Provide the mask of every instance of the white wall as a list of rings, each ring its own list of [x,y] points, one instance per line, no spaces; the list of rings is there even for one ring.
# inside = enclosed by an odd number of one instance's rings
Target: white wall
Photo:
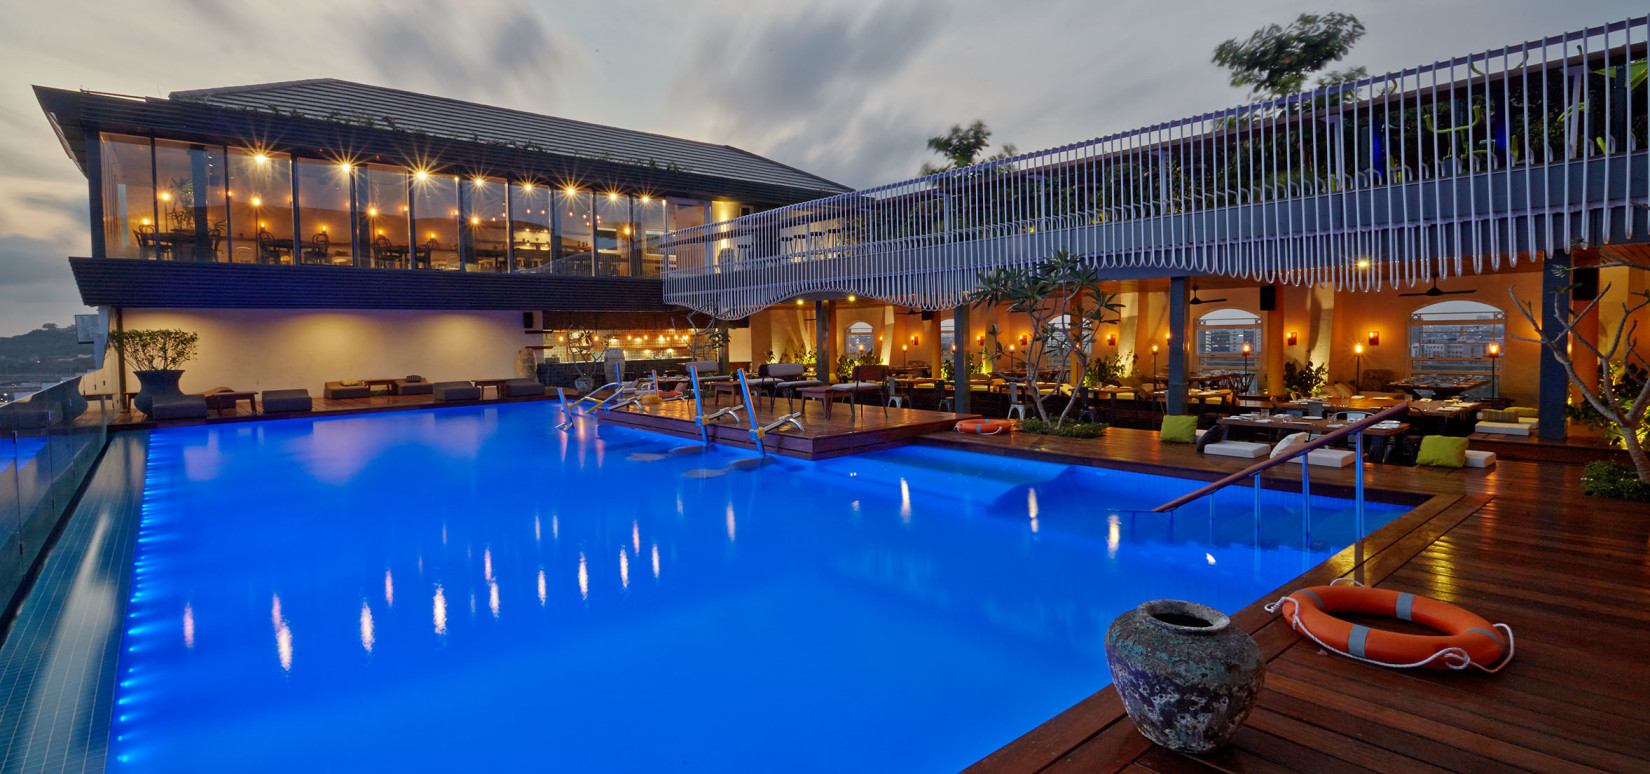
[[[344,379],[387,378],[418,374],[433,381],[515,377],[518,373],[517,358],[523,347],[542,343],[540,336],[523,333],[521,312],[507,311],[188,309],[125,309],[125,329],[180,328],[200,334],[199,356],[186,365],[181,385],[185,392],[197,392],[221,386],[253,391],[303,387],[319,398],[325,382]],[[128,389],[137,389],[136,379],[128,376]]]

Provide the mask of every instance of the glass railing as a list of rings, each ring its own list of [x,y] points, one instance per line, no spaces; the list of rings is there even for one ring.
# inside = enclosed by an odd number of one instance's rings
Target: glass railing
[[[93,467],[107,439],[108,425],[118,410],[105,398],[88,399],[80,392],[81,378],[77,376],[46,388],[20,400],[0,406],[0,541],[0,598],[12,599],[22,580]]]

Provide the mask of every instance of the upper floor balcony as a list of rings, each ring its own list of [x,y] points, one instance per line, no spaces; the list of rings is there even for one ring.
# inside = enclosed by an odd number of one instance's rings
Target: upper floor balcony
[[[661,248],[677,257],[666,271],[666,300],[724,317],[737,317],[792,298],[856,295],[926,310],[962,304],[984,270],[1029,263],[1059,248],[1082,254],[1107,277],[1118,279],[1204,274],[1239,276],[1266,282],[1380,289],[1523,261],[1582,242],[1594,245],[1645,240],[1650,230],[1650,106],[1646,86],[1647,19],[1638,18],[1079,143],[668,233]]]

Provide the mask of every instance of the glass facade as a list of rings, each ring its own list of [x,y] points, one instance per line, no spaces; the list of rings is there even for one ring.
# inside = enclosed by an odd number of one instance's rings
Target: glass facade
[[[222,147],[162,140],[155,140],[154,147],[156,229],[146,235],[155,255],[162,260],[198,261],[221,261],[227,253],[226,232],[228,225],[228,212],[225,194],[225,161]]]
[[[194,143],[105,133],[97,145],[101,171],[102,225],[100,236],[107,257],[164,260],[499,272],[540,271],[585,276],[658,278],[671,260],[658,245],[670,227],[703,224],[708,207],[704,203],[605,191],[598,192],[488,176],[461,177],[390,164],[298,156],[254,148]]]
[[[509,215],[506,205],[506,184],[502,179],[479,177],[463,181],[467,194],[469,239],[472,249],[466,270],[496,273],[508,272],[509,226]]]
[[[374,268],[407,268],[411,257],[409,190],[409,176],[403,168],[369,164],[361,167],[357,173],[358,202],[356,243],[361,246],[369,265]]]
[[[559,274],[594,275],[594,250],[591,223],[591,194],[573,189],[555,191],[553,212],[555,216],[553,223],[558,239],[555,261],[555,272]]]
[[[1262,336],[1261,318],[1257,315],[1240,309],[1220,309],[1208,313],[1198,318],[1195,344],[1198,369],[1205,371],[1231,371],[1253,374],[1260,361]],[[1245,354],[1245,344],[1249,350]]]
[[[413,268],[448,270],[461,270],[459,217],[460,213],[458,179],[454,176],[429,174],[414,180],[415,239],[418,245],[414,252]]]
[[[105,253],[108,257],[131,258],[154,258],[155,208],[152,144],[148,138],[103,134],[100,145],[103,209],[103,234]]]
[[[551,263],[554,245],[551,224],[551,191],[546,187],[525,183],[516,185],[511,190],[510,213],[510,228],[517,269],[522,270],[537,269]]]
[[[292,164],[290,157],[230,147],[227,155],[229,218],[229,261],[243,263],[291,263],[294,238]]]
[[[298,187],[298,200],[295,211],[298,222],[295,231],[302,236],[289,259],[291,263],[350,266],[354,264],[354,249],[351,234],[354,170],[351,165],[333,161],[299,159],[293,164]]]

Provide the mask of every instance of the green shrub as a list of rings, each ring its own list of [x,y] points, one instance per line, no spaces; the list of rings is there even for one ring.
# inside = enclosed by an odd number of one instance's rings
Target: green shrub
[[[1022,421],[1020,432],[1032,434],[1049,435],[1063,437],[1089,439],[1098,438],[1103,435],[1107,427],[1106,423],[1077,423],[1060,426],[1035,418],[1029,418]]]
[[[1582,485],[1585,494],[1615,499],[1650,503],[1650,485],[1639,480],[1636,473],[1632,467],[1617,462],[1600,460],[1588,463],[1583,470]]]

